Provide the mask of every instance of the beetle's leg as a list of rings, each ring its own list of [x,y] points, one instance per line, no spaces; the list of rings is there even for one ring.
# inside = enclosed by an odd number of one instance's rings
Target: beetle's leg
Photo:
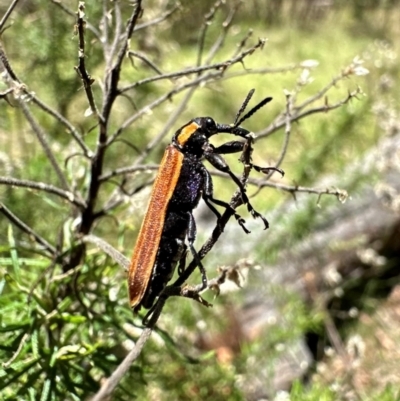
[[[162,310],[167,299],[168,298],[162,295],[157,299],[155,303],[149,310],[143,318],[142,320],[142,324],[147,327],[153,327],[152,321],[156,322]]]
[[[229,154],[238,152],[243,151],[245,143],[246,142],[236,141],[231,141],[213,149],[213,153],[222,154]],[[284,171],[281,169],[277,167],[262,167],[255,165],[252,163],[249,164],[253,168],[258,172],[265,173],[263,174],[268,174],[273,171],[275,171],[279,172],[282,176],[284,175]]]
[[[207,169],[203,166],[202,165],[201,171],[204,180],[202,196],[205,202],[212,212],[216,215],[218,220],[221,218],[221,214],[219,212],[210,202],[210,198],[212,198],[213,190],[213,184],[211,176]]]
[[[186,245],[184,243],[183,245],[184,249],[182,251],[181,257],[180,257],[178,265],[178,274],[180,275],[184,272],[186,263],[187,249]]]
[[[226,154],[237,153],[243,151],[244,146],[246,142],[238,141],[232,141],[221,145],[221,146],[213,148],[213,153],[222,154]]]
[[[239,215],[233,207],[226,202],[216,199],[211,196],[204,196],[203,194],[203,198],[205,202],[210,208],[212,211],[212,208],[216,210],[215,207],[208,201],[211,201],[220,206],[224,207],[232,212],[237,221],[242,228],[245,232],[247,234],[251,232],[246,228],[245,224],[245,220]],[[221,218],[221,214],[217,211],[218,212],[214,214],[216,214],[218,218]]]
[[[204,266],[202,264],[199,256],[193,245],[194,242],[196,237],[196,225],[195,220],[192,213],[191,212],[187,212],[189,217],[189,222],[188,227],[187,236],[189,247],[190,250],[197,265],[198,266],[201,273],[202,279],[202,286],[200,290],[201,291],[202,291],[207,288],[207,283],[208,285],[206,273]]]
[[[284,172],[283,170],[277,167],[263,167],[257,166],[253,164],[252,163],[252,167],[258,172],[265,173],[263,174],[268,174],[273,171],[279,172],[282,176],[283,177],[285,173]]]
[[[239,179],[233,174],[226,162],[219,154],[211,152],[205,152],[205,157],[213,166],[219,170],[228,174],[231,178],[238,186],[242,197],[243,203],[247,205],[248,210],[254,218],[261,218],[264,224],[266,230],[269,226],[268,221],[259,213],[252,206],[246,193],[246,189]]]
[[[210,197],[203,193],[203,198],[205,202],[209,208],[216,216],[218,220],[221,218],[221,215],[217,209],[210,202]]]
[[[205,202],[210,209],[217,216],[218,220],[221,218],[221,215],[215,207],[210,203],[212,202],[227,209],[231,211],[239,224],[243,229],[247,233],[251,232],[245,227],[245,220],[226,202],[217,199],[213,197],[213,187],[212,178],[208,170],[204,167],[202,171],[204,178],[204,185],[203,198]]]

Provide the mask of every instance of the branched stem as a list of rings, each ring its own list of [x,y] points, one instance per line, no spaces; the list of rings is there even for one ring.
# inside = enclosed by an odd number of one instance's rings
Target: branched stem
[[[95,81],[90,75],[87,71],[86,67],[85,58],[85,28],[86,24],[85,17],[85,6],[83,1],[80,1],[78,6],[76,28],[79,40],[79,44],[78,57],[79,62],[75,69],[80,77],[82,81],[83,85],[89,104],[92,113],[96,115],[100,118],[99,112],[95,102],[93,93],[92,89],[92,85]]]
[[[51,245],[48,241],[34,231],[34,230],[21,220],[9,209],[0,201],[0,213],[1,213],[18,228],[33,238],[34,238],[37,243],[43,246],[45,250],[53,256],[56,254],[56,248]]]
[[[2,33],[4,26],[9,17],[19,1],[20,0],[13,0],[3,17],[0,21],[0,34]]]
[[[54,154],[48,142],[48,135],[44,132],[31,113],[27,105],[23,99],[19,99],[19,104],[22,111],[25,117],[39,141],[41,145],[46,156],[50,162],[63,188],[67,190],[68,192],[72,192],[69,186],[67,179],[64,174],[63,170],[58,163]]]
[[[193,74],[198,74],[202,72],[213,70],[221,70],[225,71],[229,67],[235,64],[240,63],[248,56],[254,53],[254,51],[260,48],[264,45],[265,41],[261,39],[255,45],[242,52],[238,55],[230,59],[223,62],[217,63],[210,65],[204,65],[190,68],[171,73],[166,73],[143,79],[138,81],[133,84],[128,85],[120,89],[120,93],[124,93],[139,86],[161,80],[176,78],[184,76],[189,76]]]
[[[362,93],[360,87],[353,91],[349,92],[347,96],[343,99],[333,104],[329,104],[326,98],[324,105],[312,108],[304,109],[313,102],[323,97],[326,92],[328,87],[332,87],[332,84],[336,79],[333,81],[316,95],[312,96],[300,105],[298,106],[292,107],[290,119],[290,123],[298,121],[307,116],[318,113],[325,113],[338,108],[348,103],[351,99],[355,98]],[[286,125],[287,123],[286,113],[283,113],[278,116],[275,119],[267,128],[259,132],[257,136],[258,140],[260,138],[266,137],[270,135]]]
[[[140,355],[144,346],[150,337],[152,330],[151,328],[145,328],[141,334],[138,340],[133,348],[118,367],[108,379],[104,383],[101,388],[91,400],[94,401],[100,401],[108,399],[119,383],[130,368],[133,363]]]
[[[56,195],[66,200],[72,204],[80,208],[85,208],[85,203],[81,200],[76,198],[73,192],[65,191],[50,184],[45,183],[26,180],[17,179],[10,177],[6,177],[0,176],[0,183],[9,186],[14,186],[28,188],[34,190],[44,191],[45,192]]]

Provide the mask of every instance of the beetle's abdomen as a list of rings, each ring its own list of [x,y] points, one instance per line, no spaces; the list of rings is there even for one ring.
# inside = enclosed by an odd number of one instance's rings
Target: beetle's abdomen
[[[153,304],[156,297],[160,294],[172,277],[175,270],[176,265],[182,257],[185,247],[184,243],[189,221],[189,215],[185,212],[172,212],[167,212],[163,230],[151,278],[145,294],[141,303],[143,307],[150,308]]]
[[[201,197],[204,185],[204,177],[201,171],[203,167],[197,158],[193,158],[185,157],[183,161],[179,178],[176,185],[176,189],[169,203],[169,210],[174,210],[178,212],[183,211],[191,211],[196,208]]]
[[[165,287],[172,277],[177,264],[181,258],[185,248],[184,241],[187,233],[189,222],[189,213],[197,206],[202,194],[204,183],[204,179],[201,170],[202,166],[196,158],[185,157],[181,169],[177,184],[168,206],[161,238],[151,278],[145,295],[142,302],[142,306],[149,309],[153,304],[155,299]]]

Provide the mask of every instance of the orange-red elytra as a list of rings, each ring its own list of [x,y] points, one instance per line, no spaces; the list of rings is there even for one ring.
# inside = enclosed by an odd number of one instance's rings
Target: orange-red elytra
[[[129,268],[129,292],[130,304],[132,308],[136,307],[142,299],[151,275],[156,257],[164,224],[168,203],[175,189],[176,183],[178,180],[182,164],[183,154],[176,149],[173,145],[169,145],[165,151],[157,176],[154,183],[146,213],[136,243]]]

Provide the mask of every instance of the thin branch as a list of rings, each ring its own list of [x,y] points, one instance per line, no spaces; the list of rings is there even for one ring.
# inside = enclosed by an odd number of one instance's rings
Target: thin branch
[[[253,34],[253,30],[251,29],[250,28],[246,35],[240,42],[238,45],[236,50],[233,56],[234,57],[236,57],[242,50],[243,52],[244,47],[246,46],[247,42]],[[243,72],[245,73],[247,70]]]
[[[299,64],[293,64],[281,67],[277,67],[253,68],[242,70],[244,71],[231,72],[224,75],[223,80],[226,80],[243,76],[259,74],[259,75],[272,74],[276,74],[293,71],[300,69],[304,69],[300,62]]]
[[[10,366],[16,359],[20,354],[24,347],[24,346],[29,339],[30,337],[30,333],[25,333],[21,339],[18,346],[16,350],[13,354],[10,359],[2,363],[2,368],[4,369],[8,369]]]
[[[198,74],[202,72],[213,70],[217,70],[228,67],[227,66],[226,62],[221,62],[223,63],[219,63],[209,66],[203,66],[190,68],[171,73],[165,73],[161,75],[158,75],[146,78],[143,79],[119,89],[119,93],[123,94],[124,93],[139,86],[161,80],[176,78],[186,76],[184,77],[194,74]]]
[[[67,128],[77,143],[81,148],[87,158],[91,158],[93,156],[93,152],[87,146],[83,140],[80,134],[77,130],[71,123],[71,122],[58,112],[43,102],[33,93],[25,89],[25,93],[29,96],[30,100],[34,103],[44,111],[53,117]]]
[[[325,113],[338,108],[348,103],[351,99],[355,98],[362,93],[361,89],[357,88],[356,90],[349,92],[346,98],[331,105],[329,105],[326,100],[324,105],[319,107],[311,108],[301,112],[302,106],[293,107],[290,119],[291,123],[298,121],[307,116],[312,114],[321,113]],[[285,113],[276,117],[274,121],[265,129],[261,131],[256,135],[258,139],[269,136],[270,135],[286,125],[286,120]]]
[[[77,266],[68,270],[67,271],[60,274],[54,275],[52,275],[51,282],[63,281],[64,280],[69,277],[75,276],[76,278],[77,273],[82,269],[82,265],[77,265]],[[47,271],[45,271],[43,272],[47,274]]]
[[[286,103],[285,134],[285,139],[283,147],[280,155],[276,164],[276,167],[279,167],[283,161],[286,155],[289,143],[291,131],[291,97],[290,93],[286,93]]]
[[[56,249],[42,237],[38,234],[31,228],[21,220],[9,209],[0,201],[0,212],[4,215],[17,227],[22,231],[26,233],[30,236],[34,238],[36,242],[43,246],[53,257],[56,253]]]
[[[117,95],[121,93],[118,89],[118,85],[120,77],[120,73],[122,62],[127,52],[130,38],[131,38],[133,31],[142,12],[141,4],[141,0],[137,0],[135,8],[127,24],[124,42],[119,51],[116,60],[113,65],[109,70],[105,79],[105,89],[103,101],[102,115],[104,121],[107,121],[114,101]],[[101,146],[107,141],[105,140],[100,140]]]
[[[103,46],[104,52],[105,56],[106,55],[108,51],[109,39],[108,21],[110,13],[107,10],[108,1],[107,0],[103,0],[102,3],[103,6],[102,15],[99,26],[102,33],[102,40],[101,42]],[[105,60],[107,60],[107,57],[105,57]],[[118,2],[114,3],[117,4]]]
[[[3,98],[7,100],[7,95],[11,94],[12,92],[13,94],[14,89],[12,88],[10,88],[2,92],[0,92],[0,98]]]
[[[119,90],[120,93],[124,93],[129,90],[145,84],[161,80],[174,78],[191,75],[192,74],[198,74],[201,72],[212,70],[225,70],[232,65],[242,62],[245,58],[253,53],[256,49],[260,48],[264,45],[265,41],[261,39],[255,45],[242,52],[237,56],[223,62],[217,63],[210,65],[205,65],[186,69],[171,73],[167,73],[146,78],[138,81],[133,84],[128,85],[124,87]]]
[[[128,56],[133,58],[135,57],[141,60],[156,72],[157,74],[162,75],[162,73],[161,69],[156,66],[145,54],[131,50],[128,51]]]
[[[169,79],[182,77],[186,77],[192,74],[198,74],[201,72],[213,70],[217,70],[228,67],[224,61],[223,63],[214,64],[211,66],[205,66],[189,68],[175,72],[167,73],[160,75],[153,76],[148,78],[145,78],[132,84],[120,89],[119,91],[121,94],[142,85],[157,81],[160,81],[164,79]]]
[[[329,311],[325,309],[324,318],[324,323],[327,334],[329,339],[335,350],[341,357],[345,363],[350,363],[350,357],[342,340],[339,332]]]
[[[105,69],[106,75],[112,67],[112,62],[118,46],[118,44],[122,39],[121,31],[122,29],[122,22],[120,6],[119,2],[115,1],[114,4],[115,25],[113,42],[106,52],[105,58],[106,62],[106,67]]]
[[[291,129],[291,104],[292,98],[290,93],[286,93],[286,103],[285,126],[285,137],[283,146],[280,154],[276,163],[274,167],[279,168],[283,161],[285,157],[287,152],[290,139]],[[267,182],[274,173],[274,171],[270,172],[265,179]]]
[[[305,187],[294,185],[287,185],[275,183],[266,182],[263,180],[258,180],[250,179],[248,184],[256,185],[262,187],[269,187],[288,192],[293,194],[296,193],[303,193],[316,194],[320,196],[323,195],[332,195],[338,198],[339,201],[344,202],[348,197],[347,191],[342,189],[336,188],[319,188]]]
[[[4,184],[4,185],[21,187],[36,190],[42,191],[56,195],[66,200],[72,204],[80,208],[85,208],[85,203],[81,200],[76,198],[75,194],[69,191],[65,191],[52,185],[40,182],[16,179],[11,177],[0,176],[0,184]]]
[[[92,85],[95,81],[89,74],[86,69],[85,60],[85,28],[86,24],[85,15],[85,6],[83,1],[79,1],[78,10],[76,14],[77,18],[76,23],[76,28],[78,35],[79,41],[78,60],[79,60],[78,64],[75,68],[82,81],[83,85],[89,104],[92,113],[101,118],[97,107],[95,102],[93,93],[92,89]]]
[[[130,260],[117,250],[108,243],[100,238],[96,236],[92,235],[87,235],[82,238],[82,241],[94,244],[107,254],[117,263],[127,271],[129,268]]]
[[[261,179],[256,179],[249,177],[247,181],[248,184],[262,188],[268,187],[273,188],[294,194],[295,192],[322,195],[333,195],[343,202],[347,197],[347,191],[337,188],[320,188],[306,187],[295,185],[287,185],[274,182],[268,182],[265,178]],[[124,167],[117,169],[105,174],[101,177],[101,181],[106,181],[113,177],[120,175],[123,175],[139,171],[154,170],[158,170],[159,165],[141,165],[139,166],[134,166]],[[212,176],[217,176],[223,178],[230,179],[229,175],[217,170],[210,171]]]
[[[8,59],[0,44],[0,59],[9,75],[12,80],[19,84],[18,86],[14,83],[15,84],[10,83],[10,89],[4,93],[5,95],[13,91],[17,92],[21,90],[28,96],[30,100],[38,106],[44,111],[55,118],[58,121],[67,127],[78,144],[82,149],[85,155],[89,158],[92,156],[92,152],[86,145],[83,141],[80,135],[74,126],[63,116],[55,110],[50,107],[44,103],[33,93],[28,91],[27,87],[21,82],[12,69],[9,63]]]
[[[126,190],[124,187],[125,178],[121,183],[116,183],[119,189],[115,191],[104,204],[103,206],[95,215],[96,218],[107,216],[109,212],[118,207],[122,204],[127,202],[127,198],[129,199],[137,193],[145,188],[154,185],[154,176],[153,178],[134,188],[130,191]]]
[[[155,146],[159,144],[164,137],[174,125],[178,117],[180,116],[187,106],[187,105],[197,89],[198,89],[198,86],[193,86],[195,87],[190,88],[186,94],[184,98],[179,105],[171,115],[161,131],[146,147],[141,154],[135,161],[135,165],[141,163],[145,158],[152,150]]]
[[[291,108],[292,96],[288,91],[286,94],[286,103],[285,126],[285,137],[283,146],[279,157],[276,163],[275,162],[274,168],[279,168],[283,161],[286,155],[288,148],[290,138],[291,130]],[[272,170],[263,180],[265,182],[269,180],[276,171]],[[261,185],[258,189],[252,196],[256,196],[260,190],[261,192]]]
[[[156,25],[165,20],[181,7],[179,2],[177,2],[174,7],[169,10],[168,10],[162,15],[150,21],[141,24],[137,24],[134,29],[134,32],[147,28],[151,26]]]
[[[349,76],[343,72],[342,73],[332,79],[332,81],[330,82],[323,88],[314,95],[305,100],[303,103],[298,106],[297,105],[297,109],[301,110],[317,100],[322,98],[332,87],[336,86],[338,82]]]
[[[241,263],[239,260],[234,266],[218,268],[219,275],[213,279],[207,280],[207,286],[205,290],[202,283],[197,285],[181,287],[172,285],[167,287],[163,293],[164,296],[178,296],[192,299],[208,307],[212,306],[199,295],[199,293],[208,290],[216,291],[219,295],[221,285],[225,283],[227,279],[234,281],[239,287],[239,275],[238,271]],[[153,328],[160,314],[162,308],[157,307],[157,310],[153,311],[156,313],[156,318],[151,317],[148,327]],[[161,304],[164,305],[165,303],[162,299]]]
[[[239,6],[238,2],[230,11],[230,12],[228,16],[222,24],[222,31],[209,51],[208,55],[205,62],[206,65],[209,64],[219,50],[223,45],[230,27],[233,21],[233,18]]]
[[[347,191],[339,188],[331,188],[305,187],[297,185],[287,185],[274,182],[270,182],[265,179],[256,179],[249,177],[247,181],[247,184],[259,187],[259,189],[266,188],[272,188],[293,194],[298,193],[306,193],[319,195],[319,199],[323,195],[332,195],[338,198],[339,201],[343,203],[348,197]],[[127,167],[115,170],[111,173],[104,175],[104,180],[109,179],[108,175],[116,176],[140,170],[146,171],[147,169],[156,170],[160,167],[157,165],[152,165],[147,168],[147,166],[135,166]],[[230,179],[229,175],[217,170],[213,170],[209,172],[213,176],[217,176],[226,179]],[[253,196],[260,191],[257,191]]]
[[[106,181],[113,177],[120,175],[123,175],[140,171],[154,170],[158,170],[159,169],[159,165],[134,165],[132,166],[119,168],[107,173],[106,173],[99,177],[99,181],[102,182]]]
[[[12,69],[4,50],[0,41],[0,60],[2,63],[10,78],[14,81],[18,83],[22,83],[20,81]]]
[[[2,33],[3,29],[4,26],[7,20],[16,6],[19,0],[13,0],[13,1],[8,8],[6,12],[0,22],[0,34]]]
[[[143,11],[141,4],[141,0],[137,0],[135,9],[129,21],[128,22],[125,34],[125,39],[124,44],[121,48],[117,56],[116,62],[113,67],[114,70],[119,70],[123,60],[126,55],[129,45],[129,40],[130,40],[137,22],[141,15]]]
[[[50,1],[61,9],[67,14],[75,19],[76,19],[76,12],[69,8],[63,4],[62,0],[50,0]],[[93,33],[100,43],[101,43],[101,35],[100,33],[93,25],[86,21],[85,27],[88,29]]]
[[[91,228],[93,222],[94,210],[100,186],[99,178],[102,173],[106,148],[107,150],[108,124],[110,115],[113,104],[118,94],[118,85],[120,77],[121,64],[128,48],[130,38],[138,19],[142,12],[141,1],[138,0],[127,25],[124,44],[121,47],[116,60],[111,69],[107,73],[105,80],[103,102],[101,114],[101,119],[99,116],[99,132],[97,142],[97,146],[91,167],[89,188],[87,196],[87,208],[82,215],[81,224],[79,228],[79,233],[88,234]]]
[[[155,108],[160,105],[166,101],[171,99],[173,95],[175,95],[191,87],[200,85],[201,83],[209,81],[223,74],[223,71],[211,73],[198,77],[187,83],[179,86],[162,95],[151,103],[141,109],[135,114],[125,120],[115,133],[109,138],[107,145],[109,145],[118,138],[118,136],[134,122],[142,116],[146,114],[151,110]]]
[[[204,21],[200,30],[200,32],[198,44],[198,54],[197,59],[196,66],[200,66],[202,63],[202,55],[203,53],[205,40],[208,29],[212,22],[218,9],[220,8],[223,3],[223,1],[221,0],[217,0],[212,6],[210,10],[204,17]]]
[[[299,193],[305,193],[321,195],[333,195],[337,197],[343,203],[348,197],[347,191],[337,188],[321,188],[305,187],[296,185],[292,185],[278,184],[280,183],[266,181],[266,178],[260,179],[256,179],[249,177],[247,180],[247,184],[256,186],[260,188],[272,188],[283,191],[288,192],[292,194]],[[209,172],[213,176],[217,176],[223,178],[230,179],[229,175],[217,170],[213,170]]]
[[[63,171],[59,165],[54,154],[49,145],[47,141],[48,141],[46,134],[42,130],[30,112],[28,107],[23,99],[18,99],[22,111],[39,141],[45,153],[53,168],[57,175],[62,187],[70,192],[72,192]]]
[[[144,346],[150,337],[152,330],[151,328],[145,328],[139,338],[134,347],[128,354],[123,361],[108,379],[104,383],[99,391],[95,395],[90,401],[100,401],[108,399],[119,383],[126,374],[135,360],[139,357],[141,353]]]
[[[144,107],[125,121],[109,139],[107,145],[109,145],[127,128],[135,121],[143,115],[147,113],[167,100],[171,99],[172,96],[188,88],[202,84],[205,82],[218,78],[223,75],[226,69],[230,66],[243,61],[244,58],[252,54],[257,49],[262,47],[265,41],[260,39],[257,44],[244,51],[236,57],[226,61],[223,63],[214,64],[212,69],[217,69],[218,71],[199,76],[187,83],[179,86],[173,89],[169,92],[163,95],[148,105]],[[203,71],[203,66],[199,68],[195,68],[190,71],[195,72]],[[179,75],[186,75],[182,70]],[[165,78],[168,74],[160,76]],[[119,91],[122,93],[123,89]]]

